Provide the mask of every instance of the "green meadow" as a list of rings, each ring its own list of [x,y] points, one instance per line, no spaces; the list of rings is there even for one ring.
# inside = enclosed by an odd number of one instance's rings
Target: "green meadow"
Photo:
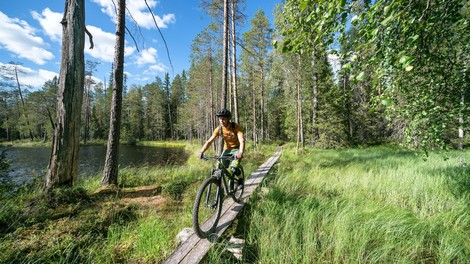
[[[305,149],[302,154],[296,155],[292,146],[286,146],[275,170],[268,178],[263,189],[253,198],[239,221],[236,236],[246,239],[246,244],[243,250],[243,263],[470,263],[470,163],[470,151],[453,151],[441,154],[432,153],[426,158],[414,152],[392,147],[375,147],[359,149],[327,150]],[[224,254],[227,260],[230,256],[224,253],[224,242],[220,242],[210,254],[211,262],[216,262]]]
[[[470,253],[470,151],[452,151],[442,154],[432,153],[426,158],[416,152],[388,146],[335,150],[305,149],[296,156],[293,144],[286,144],[278,162],[224,237],[219,240],[207,256],[207,263],[469,263]],[[184,228],[191,227],[191,213],[193,200],[200,184],[210,171],[212,163],[199,160],[194,156],[200,145],[187,145],[186,150],[191,156],[183,166],[141,167],[120,168],[120,185],[114,189],[99,189],[100,176],[81,181],[73,188],[56,190],[47,197],[39,191],[40,182],[11,192],[4,183],[1,190],[0,228],[0,263],[158,263],[166,259],[177,246],[176,235]],[[251,145],[243,165],[248,176],[274,152],[277,146],[259,146],[255,152]],[[238,260],[225,249],[229,236],[245,239],[242,258]]]

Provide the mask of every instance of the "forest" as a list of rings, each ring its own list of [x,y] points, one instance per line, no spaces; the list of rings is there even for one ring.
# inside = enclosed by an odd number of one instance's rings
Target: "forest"
[[[320,1],[299,0],[287,1],[277,7],[274,26],[270,25],[266,16],[261,9],[250,22],[249,30],[240,34],[234,27],[243,22],[243,11],[235,8],[230,36],[227,108],[235,112],[236,119],[246,130],[247,140],[254,142],[297,141],[301,144],[324,148],[334,148],[391,142],[425,150],[463,147],[469,131],[469,106],[470,90],[468,86],[469,42],[468,1]],[[168,73],[163,80],[157,76],[154,81],[144,86],[131,84],[124,82],[122,105],[121,139],[131,143],[144,140],[173,140],[208,137],[215,125],[214,112],[222,107],[222,92],[223,60],[220,6],[214,5],[209,14],[215,21],[196,37],[192,44],[191,68],[178,74],[171,80]],[[1,68],[0,137],[2,141],[26,140],[51,141],[56,116],[56,102],[59,78],[55,78],[45,83],[42,89],[32,92],[20,85],[17,64],[11,63]],[[112,68],[107,83],[95,83],[92,78],[98,62],[87,60],[85,64],[80,140],[86,142],[107,139],[113,81]],[[239,6],[241,1],[234,1]]]

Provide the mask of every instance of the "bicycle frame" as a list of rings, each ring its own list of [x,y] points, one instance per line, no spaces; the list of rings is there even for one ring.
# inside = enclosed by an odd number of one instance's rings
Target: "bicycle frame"
[[[208,157],[203,157],[206,159],[212,158],[217,160],[217,167],[213,169],[213,173],[212,173],[211,177],[215,177],[217,180],[222,182],[224,187],[223,188],[225,192],[223,195],[224,198],[225,194],[229,194],[231,192],[228,188],[227,180],[226,177],[233,177],[228,170],[228,168],[224,166],[223,162],[221,162],[225,159],[226,160],[232,160],[236,158],[232,156],[210,156]],[[217,195],[219,195],[219,190],[217,190]]]

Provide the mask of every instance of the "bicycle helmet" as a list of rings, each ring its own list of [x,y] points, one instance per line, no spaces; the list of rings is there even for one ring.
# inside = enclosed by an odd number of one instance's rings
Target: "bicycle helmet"
[[[217,117],[224,116],[231,118],[230,117],[232,116],[230,111],[226,109],[223,109],[216,114]]]

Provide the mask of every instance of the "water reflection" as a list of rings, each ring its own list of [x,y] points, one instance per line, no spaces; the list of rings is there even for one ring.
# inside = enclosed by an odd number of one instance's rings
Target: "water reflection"
[[[9,162],[11,171],[8,175],[17,183],[27,182],[34,177],[43,176],[46,172],[50,157],[50,148],[46,147],[0,147],[0,154],[4,151]],[[147,165],[156,166],[179,165],[184,163],[188,157],[182,146],[177,148],[159,147],[121,145],[119,151],[120,151],[119,160],[120,167]],[[104,166],[106,151],[106,146],[81,146],[79,153],[79,173],[80,177],[98,174],[103,170]]]

